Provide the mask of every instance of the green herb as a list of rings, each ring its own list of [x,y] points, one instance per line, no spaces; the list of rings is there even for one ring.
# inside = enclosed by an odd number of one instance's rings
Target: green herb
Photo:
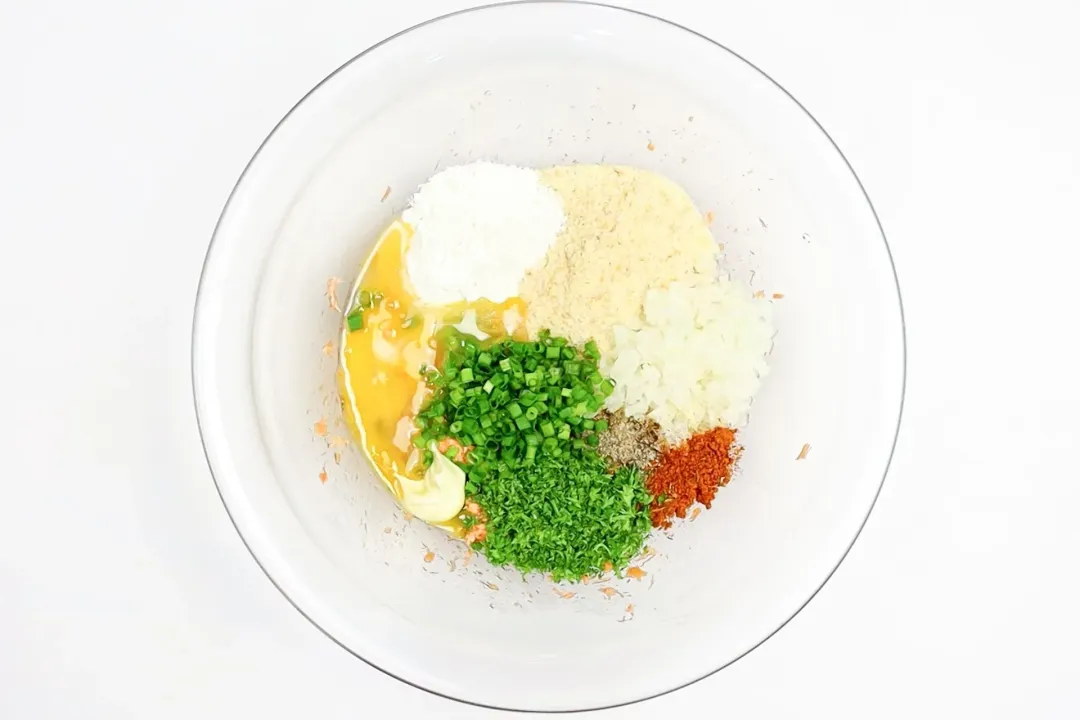
[[[507,339],[484,344],[449,327],[435,335],[443,347],[441,367],[424,371],[431,394],[417,418],[413,444],[422,448],[449,436],[470,449],[460,465],[467,473],[466,492],[486,511],[486,539],[473,545],[497,565],[512,565],[523,571],[551,572],[558,581],[602,572],[607,562],[620,569],[636,554],[651,528],[648,510],[651,500],[639,470],[627,467],[607,473],[607,461],[595,449],[606,423],[592,419],[615,386],[598,371],[599,349],[591,340],[581,351],[565,339],[541,332],[535,342]],[[467,529],[477,520],[467,514],[462,517]]]
[[[436,335],[445,350],[440,369],[428,369],[424,375],[433,392],[419,414],[417,428],[432,428],[424,437],[439,440],[450,436],[464,445],[494,452],[486,461],[484,453],[470,453],[470,459],[477,464],[499,460],[512,466],[532,464],[546,453],[557,457],[585,449],[585,434],[596,426],[589,420],[604,403],[605,388],[614,386],[598,372],[596,343],[587,344],[584,353],[565,340],[542,331],[535,342],[522,342],[511,339],[482,344],[474,338],[446,327]],[[553,442],[540,443],[541,436]]]
[[[358,331],[364,327],[363,318],[363,309],[358,308],[351,311],[346,318],[348,330],[352,332]]]
[[[648,508],[651,501],[640,472],[634,468],[622,468],[613,473],[606,472],[606,460],[590,449],[581,449],[576,452],[542,456],[531,466],[516,469],[499,462],[480,482],[470,473],[469,482],[475,489],[473,497],[486,513],[486,536],[479,547],[494,565],[511,565],[522,571],[550,572],[556,580],[575,580],[602,572],[609,561],[617,569],[624,568],[640,550],[651,528]]]

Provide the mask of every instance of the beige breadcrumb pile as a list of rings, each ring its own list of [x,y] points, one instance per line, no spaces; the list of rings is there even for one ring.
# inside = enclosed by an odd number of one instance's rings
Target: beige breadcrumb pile
[[[646,290],[665,287],[675,280],[691,281],[698,273],[715,274],[718,250],[704,218],[683,189],[662,175],[630,167],[602,165],[557,166],[541,171],[541,179],[561,196],[566,224],[540,266],[527,271],[518,293],[528,303],[527,330],[531,336],[545,328],[578,344],[594,338],[602,351],[611,349],[613,342],[612,328],[616,325],[636,326],[642,313]]]

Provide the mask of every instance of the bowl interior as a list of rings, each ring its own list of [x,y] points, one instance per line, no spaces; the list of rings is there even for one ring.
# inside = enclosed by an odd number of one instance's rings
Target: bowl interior
[[[757,69],[703,37],[646,16],[599,6],[538,3],[472,10],[421,26],[370,50],[332,75],[287,116],[253,159],[224,212],[209,254],[198,301],[194,354],[197,409],[208,457],[227,508],[259,563],[293,603],[335,640],[370,663],[420,687],[468,702],[519,709],[581,709],[628,702],[679,687],[718,669],[754,647],[798,611],[834,569],[860,529],[882,481],[897,428],[903,381],[903,335],[897,287],[884,239],[860,185],[838,151],[809,115]],[[617,581],[611,597],[588,585],[562,588],[466,557],[463,546],[417,520],[409,523],[346,437],[334,379],[339,318],[326,296],[328,278],[341,278],[340,301],[379,233],[402,209],[414,188],[439,168],[476,159],[534,166],[591,161],[636,165],[664,173],[684,186],[713,223],[734,273],[776,299],[773,365],[742,438],[745,449],[740,473],[701,517],[652,538],[646,579]],[[312,429],[321,418],[329,423],[325,438]],[[813,446],[806,460],[795,460],[805,442]]]

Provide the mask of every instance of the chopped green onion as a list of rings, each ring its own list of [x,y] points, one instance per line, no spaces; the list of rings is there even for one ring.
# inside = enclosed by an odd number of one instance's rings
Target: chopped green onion
[[[609,422],[606,420],[596,420],[595,423],[595,432],[600,433],[607,431],[609,427]]]
[[[451,328],[442,328],[437,336],[446,351],[440,355],[440,368],[426,368],[422,375],[433,393],[417,416],[417,435],[411,438],[423,452],[432,442],[450,438],[469,448],[467,471],[472,482],[473,473],[494,473],[498,476],[543,458],[576,457],[596,453],[587,437],[600,431],[601,425],[591,418],[607,398],[601,386],[607,381],[597,369],[595,342],[582,350],[544,330],[533,343],[506,339],[481,346],[478,341]],[[464,461],[464,454],[459,448],[450,459]],[[482,464],[489,466],[483,470],[476,470]]]
[[[364,327],[362,310],[357,309],[350,312],[347,316],[347,325],[350,332],[358,331]]]

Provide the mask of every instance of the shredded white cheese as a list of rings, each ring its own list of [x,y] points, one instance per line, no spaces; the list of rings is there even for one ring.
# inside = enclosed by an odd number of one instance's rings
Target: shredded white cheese
[[[406,269],[415,294],[424,303],[438,305],[483,299],[499,303],[517,294],[519,284],[527,269],[539,263],[553,244],[564,222],[561,202],[555,191],[543,184],[535,170],[486,162],[477,162],[449,168],[433,176],[417,190],[402,217],[414,230],[406,255]]]

